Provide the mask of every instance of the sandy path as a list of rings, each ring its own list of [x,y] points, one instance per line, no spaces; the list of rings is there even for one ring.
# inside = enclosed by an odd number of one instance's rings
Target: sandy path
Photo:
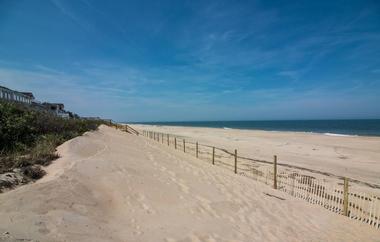
[[[137,125],[132,126],[138,129],[145,129],[187,137],[200,142],[226,148],[232,151],[237,148],[240,155],[260,159],[272,161],[275,154],[279,157],[279,161],[285,163],[330,173],[339,176],[344,176],[373,184],[380,185],[380,137],[338,136],[329,136],[321,134],[304,133],[296,132],[278,132],[262,131],[230,129],[163,126]]]
[[[8,231],[10,235],[2,235],[2,238],[48,241],[176,241],[315,241],[380,241],[380,231],[357,222],[294,198],[251,180],[198,160],[144,138],[131,135],[103,126],[100,130],[72,140],[61,146],[59,151],[63,157],[56,161],[48,169],[48,176],[37,182],[0,195],[0,235]]]

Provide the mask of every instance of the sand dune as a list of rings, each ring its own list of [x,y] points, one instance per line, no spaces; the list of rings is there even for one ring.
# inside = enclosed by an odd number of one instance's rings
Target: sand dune
[[[60,158],[47,168],[48,175],[36,183],[27,185],[0,195],[0,240],[12,241],[17,239],[43,241],[164,241],[168,242],[179,241],[309,241],[380,241],[380,231],[282,193],[254,181],[201,161],[145,138],[134,136],[102,125],[100,130],[72,140],[59,147]]]

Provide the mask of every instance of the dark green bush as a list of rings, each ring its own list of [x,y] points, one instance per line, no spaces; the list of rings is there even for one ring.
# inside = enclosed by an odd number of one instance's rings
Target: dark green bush
[[[40,166],[31,166],[33,165],[25,167],[22,170],[23,174],[27,177],[31,179],[39,179],[45,175],[47,173],[43,170],[42,170]]]
[[[0,173],[15,167],[24,167],[29,165],[38,164],[45,165],[58,156],[55,153],[55,148],[67,140],[71,139],[82,134],[87,131],[94,130],[103,122],[99,121],[78,119],[64,119],[56,116],[48,112],[37,110],[25,105],[0,101]]]

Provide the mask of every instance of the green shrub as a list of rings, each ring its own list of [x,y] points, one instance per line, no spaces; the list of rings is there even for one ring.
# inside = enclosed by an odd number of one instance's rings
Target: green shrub
[[[56,116],[48,112],[37,110],[25,105],[0,101],[0,173],[16,167],[24,167],[36,164],[45,165],[49,164],[51,160],[58,158],[55,151],[56,147],[66,141],[80,135],[88,131],[95,130],[103,122],[99,121],[78,119],[64,119]]]
[[[43,170],[42,170],[40,166],[27,166],[22,169],[22,174],[31,179],[39,179],[45,175],[47,173]]]

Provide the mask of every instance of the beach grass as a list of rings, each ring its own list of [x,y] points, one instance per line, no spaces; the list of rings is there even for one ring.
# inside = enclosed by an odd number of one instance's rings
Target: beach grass
[[[64,119],[47,112],[36,110],[28,106],[16,103],[0,102],[0,173],[10,172],[16,168],[22,168],[34,178],[39,176],[30,171],[29,167],[34,166],[37,173],[39,168],[34,165],[48,165],[53,160],[57,158],[56,147],[68,140],[80,135],[88,131],[95,130],[103,121],[76,119]]]

